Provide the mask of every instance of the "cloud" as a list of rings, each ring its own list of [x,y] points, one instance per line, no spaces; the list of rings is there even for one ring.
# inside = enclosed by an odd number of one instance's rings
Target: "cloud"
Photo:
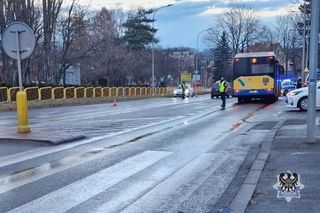
[[[281,7],[277,8],[273,8],[269,7],[265,8],[260,8],[256,9],[257,16],[261,17],[262,18],[273,18],[279,16],[288,15],[293,11],[297,10],[298,5],[288,5]],[[217,7],[213,6],[208,8],[199,15],[202,16],[213,16],[225,13],[226,12],[232,8],[230,7]],[[245,1],[252,1],[250,0],[242,0]],[[266,0],[259,0],[262,1],[268,1]]]
[[[203,12],[199,15],[202,16],[209,16],[223,14],[229,10],[230,10],[230,8],[216,7],[211,7],[209,8],[208,8]]]
[[[100,8],[105,7],[109,9],[115,9],[120,8],[124,10],[125,11],[134,10],[140,7],[149,8],[156,8],[170,4],[176,3],[176,1],[174,0],[163,0],[159,1],[147,0],[107,0],[109,1],[103,0],[91,0],[91,5],[90,3],[91,8],[98,9],[102,9]],[[85,0],[80,0],[80,4],[84,4],[82,5],[88,4],[87,2],[89,1]]]

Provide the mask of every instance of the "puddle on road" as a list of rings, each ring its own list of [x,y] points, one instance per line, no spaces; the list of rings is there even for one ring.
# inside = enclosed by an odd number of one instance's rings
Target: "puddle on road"
[[[51,162],[48,162],[38,166],[21,170],[10,175],[1,177],[0,180],[0,194],[32,181],[34,181],[53,174],[81,164],[88,161],[93,160],[106,155],[111,152],[110,147],[104,147],[102,148],[96,148],[84,153],[63,158],[63,159]],[[112,152],[114,151],[116,150],[112,150]]]
[[[248,113],[245,117],[240,120],[243,122],[236,122],[232,123],[231,127],[228,131],[224,132],[225,134],[233,131],[237,129],[244,123],[250,123],[247,120],[253,116],[254,114],[262,109],[267,107],[269,105],[267,104],[268,105],[264,105],[260,107],[259,107],[251,112]],[[234,107],[239,107],[241,106],[237,104],[236,103]]]
[[[122,143],[107,146],[100,148],[95,148],[90,150],[86,152],[64,158],[56,161],[48,162],[38,166],[21,170],[17,172],[11,174],[7,176],[0,177],[0,194],[32,181],[34,181],[58,172],[77,166],[81,164],[104,156],[113,152],[117,150],[115,148],[131,143],[135,142],[146,137],[150,136],[159,132],[165,131],[165,128],[163,130],[142,135],[143,136],[136,137],[132,139]]]

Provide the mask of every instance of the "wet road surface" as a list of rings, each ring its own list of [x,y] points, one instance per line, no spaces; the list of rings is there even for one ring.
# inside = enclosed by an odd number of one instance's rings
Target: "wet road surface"
[[[30,124],[32,128],[54,128],[60,131],[84,132],[89,138],[81,141],[55,146],[43,146],[21,149],[16,154],[4,155],[0,158],[0,212],[143,212],[208,212],[226,189],[238,170],[251,147],[259,146],[271,127],[280,120],[284,110],[282,101],[271,105],[260,103],[251,103],[243,105],[235,105],[235,99],[228,99],[228,107],[225,111],[220,110],[220,100],[211,100],[207,95],[183,100],[173,98],[154,99],[124,102],[119,103],[117,107],[107,104],[55,108],[30,111]],[[9,129],[15,126],[15,112],[0,113],[1,129],[5,126]]]

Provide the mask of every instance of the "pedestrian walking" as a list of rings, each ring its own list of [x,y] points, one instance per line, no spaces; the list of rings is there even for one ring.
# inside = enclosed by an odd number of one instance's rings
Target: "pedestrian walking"
[[[185,99],[185,95],[186,87],[185,82],[184,80],[181,84],[182,94],[181,95],[182,99]]]
[[[302,87],[302,81],[301,77],[299,77],[296,83],[296,88],[298,89]]]
[[[221,77],[221,79],[219,83],[219,91],[222,102],[221,108],[223,109],[221,110],[224,110],[226,105],[226,96],[227,84],[225,80],[224,81],[224,77]]]

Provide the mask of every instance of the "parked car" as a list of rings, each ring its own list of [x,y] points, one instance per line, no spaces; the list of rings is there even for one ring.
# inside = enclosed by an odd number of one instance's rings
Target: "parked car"
[[[281,83],[281,94],[282,92],[283,96],[286,96],[288,92],[289,92],[295,89],[296,87],[295,82],[289,79],[285,79],[287,80],[283,80]]]
[[[190,84],[186,84],[185,96],[188,97],[193,97],[194,95],[194,89]],[[180,84],[174,91],[174,97],[181,97],[182,95],[182,88]]]
[[[214,83],[211,88],[211,99],[214,99],[214,97],[218,98],[220,97],[219,86],[219,81],[218,81]],[[231,95],[230,96],[231,87],[230,89],[230,84],[229,82],[225,83],[227,84],[227,88],[228,88],[226,92],[226,96],[228,99]]]
[[[303,111],[306,111],[308,107],[308,87],[304,87],[302,88],[290,91],[286,96],[286,103],[293,107],[298,108]],[[319,108],[320,108],[320,82],[318,82],[317,85],[316,95],[317,95],[316,103],[316,107]]]

